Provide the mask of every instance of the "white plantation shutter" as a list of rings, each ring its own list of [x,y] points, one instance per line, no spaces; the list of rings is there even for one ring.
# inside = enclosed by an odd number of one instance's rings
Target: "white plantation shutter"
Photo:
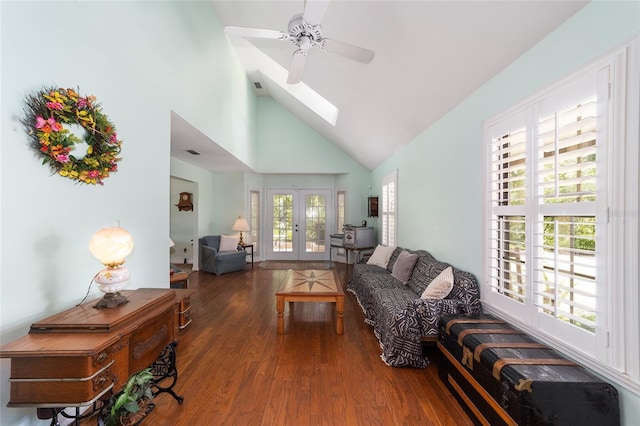
[[[397,170],[384,177],[382,184],[382,199],[381,214],[382,218],[381,241],[382,245],[391,246],[397,246],[397,229],[396,224],[397,220],[397,186],[398,182],[397,175]]]
[[[253,255],[260,256],[260,251],[259,249],[260,245],[260,228],[261,218],[260,213],[261,209],[260,202],[261,194],[260,196],[260,191],[254,190],[250,190],[250,214],[249,218],[250,222],[250,227],[251,241],[254,245],[253,250]]]
[[[492,213],[488,235],[490,248],[488,284],[493,290],[520,303],[524,303],[525,287],[525,259],[526,249],[525,245],[526,225],[524,207],[527,193],[526,182],[526,160],[527,134],[523,114],[511,117],[510,124],[516,127],[506,132],[500,125],[489,130],[500,135],[492,137],[490,158],[489,197]]]
[[[638,220],[639,138],[638,120],[640,109],[640,34],[628,44],[484,123],[485,204],[482,303],[489,309],[597,372],[627,385],[636,393],[640,388],[640,347],[638,293]]]
[[[607,121],[608,93],[598,93],[598,74],[594,73],[572,85],[562,92],[539,103],[538,133],[535,153],[536,161],[535,176],[537,214],[535,218],[535,269],[534,273],[535,303],[541,313],[564,323],[579,327],[592,335],[596,334],[597,308],[597,280],[596,259],[602,264],[603,258],[596,249],[596,239],[599,229],[597,213],[599,200],[597,185],[606,185],[606,174],[600,172],[598,161],[605,151],[606,134],[598,131],[598,123]],[[598,73],[608,82],[608,70]],[[598,108],[598,97],[605,99]]]
[[[597,349],[598,341],[605,345],[610,331],[611,283],[606,280],[609,257],[607,250],[607,237],[609,170],[608,151],[611,147],[609,129],[612,121],[610,90],[611,65],[607,64],[583,73],[546,92],[535,97],[485,125],[487,216],[485,238],[486,261],[485,276],[488,293],[484,297],[492,306],[577,349],[592,356],[606,357],[606,349]]]
[[[337,219],[336,223],[337,223],[336,231],[340,234],[343,230],[343,228],[346,223],[346,191],[337,191]]]

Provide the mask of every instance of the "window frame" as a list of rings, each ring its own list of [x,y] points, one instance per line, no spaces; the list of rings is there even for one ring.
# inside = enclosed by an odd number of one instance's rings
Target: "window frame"
[[[335,229],[338,234],[343,232],[343,227],[346,223],[347,211],[347,191],[343,189],[336,190],[336,229]]]
[[[249,200],[248,204],[249,208],[249,213],[248,217],[250,226],[251,242],[253,244],[253,255],[256,257],[260,256],[261,234],[262,206],[262,194],[259,188],[249,188]],[[257,205],[254,209],[254,200],[257,201]]]
[[[381,244],[385,246],[397,246],[398,238],[398,171],[397,169],[385,176],[382,180],[381,196],[379,202],[380,204],[379,213],[381,217]],[[391,189],[393,194],[392,200],[388,200]]]
[[[505,111],[483,122],[484,181],[483,260],[482,300],[486,310],[512,321],[524,330],[581,363],[608,377],[612,377],[634,393],[640,394],[640,362],[636,355],[640,347],[640,332],[629,324],[638,324],[640,317],[637,259],[632,258],[638,251],[638,140],[639,134],[638,119],[640,108],[640,34],[601,58],[584,66],[579,71],[536,93]],[[596,209],[596,215],[604,219],[605,239],[596,244],[602,244],[605,258],[603,265],[598,265],[600,281],[604,281],[604,290],[597,295],[607,300],[604,316],[606,329],[596,337],[594,350],[588,353],[555,334],[541,323],[535,304],[532,279],[527,288],[525,308],[497,302],[489,280],[491,248],[491,230],[489,225],[493,216],[490,190],[491,160],[490,146],[492,138],[489,128],[502,122],[506,125],[517,115],[525,115],[529,140],[533,140],[535,125],[533,104],[559,91],[587,73],[594,73],[606,66],[611,66],[610,82],[606,88],[610,100],[607,134],[606,187],[604,206]],[[535,247],[534,229],[537,218],[532,213],[541,211],[532,206],[534,193],[530,192],[525,206],[521,210],[526,215],[528,247]],[[527,178],[531,180],[536,178],[530,160],[527,166]],[[527,253],[527,267],[533,275],[533,253]],[[527,186],[528,192],[535,188],[532,184]],[[534,158],[531,149],[527,154]]]

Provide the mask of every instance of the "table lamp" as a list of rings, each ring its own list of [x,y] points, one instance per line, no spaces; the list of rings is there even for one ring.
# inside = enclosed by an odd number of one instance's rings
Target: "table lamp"
[[[102,228],[91,239],[89,245],[90,252],[106,267],[96,275],[95,280],[99,288],[106,295],[93,307],[98,308],[113,308],[128,302],[128,299],[119,293],[129,284],[130,272],[122,266],[125,262],[125,257],[131,253],[134,244],[133,239],[130,233],[124,229],[119,227]]]
[[[233,231],[239,231],[240,233],[240,237],[239,244],[240,246],[244,246],[243,236],[243,232],[248,232],[250,229],[249,225],[246,219],[239,216],[238,217],[234,224],[232,228]]]

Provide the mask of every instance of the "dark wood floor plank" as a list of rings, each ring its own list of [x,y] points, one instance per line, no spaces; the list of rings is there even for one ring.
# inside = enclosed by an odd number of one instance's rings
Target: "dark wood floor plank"
[[[181,332],[177,350],[178,381],[174,389],[186,399],[181,406],[167,394],[155,399],[156,407],[145,422],[154,425],[368,425],[472,425],[470,421],[437,375],[437,350],[433,350],[431,365],[425,369],[393,368],[385,365],[380,358],[380,347],[371,327],[363,322],[364,318],[354,296],[348,292],[345,298],[344,335],[336,335],[335,305],[328,303],[296,303],[285,307],[285,335],[276,334],[276,319],[275,292],[286,278],[286,271],[256,268],[217,276],[203,272],[191,273],[189,286],[199,292],[191,298],[192,324]],[[343,264],[335,268],[345,286],[349,271]]]

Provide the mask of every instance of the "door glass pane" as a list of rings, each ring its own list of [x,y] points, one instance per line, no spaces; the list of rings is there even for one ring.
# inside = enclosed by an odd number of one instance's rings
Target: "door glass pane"
[[[325,240],[326,218],[326,197],[323,195],[307,195],[305,198],[305,233],[306,239],[305,248],[305,252],[325,252]]]
[[[272,225],[273,233],[273,252],[293,252],[293,247],[292,241],[293,235],[293,195],[285,194],[275,194],[273,197],[273,221]]]

